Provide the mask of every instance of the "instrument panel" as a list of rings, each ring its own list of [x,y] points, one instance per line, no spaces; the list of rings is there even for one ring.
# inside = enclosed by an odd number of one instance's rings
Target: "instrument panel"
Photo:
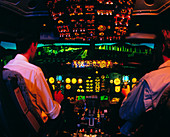
[[[99,100],[107,100],[112,104],[113,104],[117,103],[119,99],[113,98],[115,97],[113,96],[118,97],[122,94],[122,90],[125,90],[130,91],[137,83],[139,78],[138,78],[131,74],[132,75],[127,75],[114,72],[107,73],[104,71],[96,69],[90,70],[89,69],[89,73],[85,72],[84,73],[85,69],[82,69],[82,72],[78,71],[76,71],[80,73],[78,74],[74,74],[69,73],[69,72],[63,75],[58,75],[47,78],[47,80],[50,84],[54,91],[55,90],[62,90],[63,94],[67,96],[67,99],[71,100],[70,101],[70,103],[78,100],[85,99],[86,99],[86,95],[94,95],[101,96]]]
[[[61,91],[64,96],[61,106],[62,106],[62,112],[64,119],[64,131],[68,133],[70,136],[77,137],[98,137],[117,136],[119,133],[119,129],[123,121],[119,117],[119,109],[124,97],[123,93],[128,94],[133,87],[138,83],[138,81],[145,71],[145,70],[150,64],[155,46],[153,42],[143,43],[128,42],[124,43],[76,43],[49,43],[44,41],[37,45],[37,52],[33,63],[42,69],[49,84],[54,99],[57,100],[57,92]],[[8,58],[1,60],[8,63]]]
[[[97,68],[99,67],[92,68],[88,68],[76,67],[73,64],[73,71],[67,72],[61,75],[54,75],[47,78],[47,80],[53,89],[53,93],[57,92],[61,90],[65,97],[64,102],[64,114],[66,122],[66,128],[71,132],[72,136],[80,136],[84,137],[89,136],[100,137],[104,137],[115,134],[119,131],[119,127],[121,123],[121,119],[119,117],[118,111],[121,103],[124,98],[122,92],[129,92],[138,82],[139,78],[133,74],[125,74],[111,71],[110,68]],[[73,63],[74,64],[76,60],[74,60]],[[102,60],[106,62],[108,61]]]
[[[150,63],[149,61],[147,64],[147,60],[151,60],[155,46],[153,42],[139,43],[131,42],[119,43],[115,42],[115,43],[49,43],[40,43],[38,46],[37,52],[34,63],[41,67],[51,88],[52,94],[54,98],[57,98],[57,92],[61,91],[64,96],[64,100],[62,102],[62,111],[64,116],[65,124],[65,129],[71,136],[75,137],[79,136],[80,137],[99,137],[116,136],[119,132],[119,127],[121,127],[122,121],[119,117],[119,109],[124,97],[123,93],[128,94],[133,87],[138,83],[138,81],[148,67]],[[145,62],[141,61],[145,60]]]
[[[92,0],[94,1],[88,0],[65,0],[67,1],[56,0],[53,2],[50,0],[48,2],[48,6],[50,13],[52,19],[55,25],[55,31],[61,39],[68,41],[93,41],[91,40],[100,41],[109,41],[120,40],[123,35],[124,37],[128,30],[129,23],[131,19],[131,15],[134,7],[134,0],[126,0],[128,1],[120,0]]]

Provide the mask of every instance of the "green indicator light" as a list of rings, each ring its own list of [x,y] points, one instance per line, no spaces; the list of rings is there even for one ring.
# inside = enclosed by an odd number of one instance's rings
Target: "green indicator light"
[[[109,46],[109,50],[111,51],[112,50],[112,46]]]
[[[38,53],[39,57],[41,55],[41,51],[39,51]]]
[[[109,75],[107,73],[106,78],[109,78]]]

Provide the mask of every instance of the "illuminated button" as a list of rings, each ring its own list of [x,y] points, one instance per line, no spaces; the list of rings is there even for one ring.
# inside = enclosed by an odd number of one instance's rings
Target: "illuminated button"
[[[100,66],[101,68],[105,68],[106,66],[106,61],[101,61]]]
[[[52,85],[53,90],[55,90],[55,85]]]
[[[137,81],[136,77],[135,79],[134,77],[132,80],[132,83],[136,83]]]
[[[74,101],[74,97],[72,97],[71,96],[70,101]]]
[[[106,109],[104,109],[104,113],[108,113],[108,110]]]
[[[66,83],[70,83],[71,81],[71,79],[70,78],[66,78]]]
[[[52,76],[51,78],[50,76],[49,81],[52,85],[53,84],[55,80]]]
[[[121,82],[119,78],[115,78],[117,79],[114,79],[114,83],[115,85],[119,85]]]
[[[101,79],[104,79],[106,77],[103,75],[102,74]]]
[[[104,135],[104,132],[101,132],[102,135]]]
[[[123,75],[123,81],[125,82],[129,82],[129,76],[125,75],[124,77]]]
[[[119,63],[117,62],[112,63],[116,65]]]
[[[78,87],[81,89],[84,87],[81,85]]]
[[[96,61],[93,61],[93,65],[95,68],[96,64]]]
[[[96,71],[96,74],[98,74],[98,71]]]
[[[93,131],[93,129],[90,129],[90,133],[94,132]]]
[[[140,24],[136,24],[137,27],[141,25]]]
[[[57,75],[56,77],[56,81],[62,81],[62,76],[61,75]]]
[[[124,83],[125,87],[128,83],[126,80]]]
[[[115,92],[120,92],[120,86],[115,86]]]
[[[86,82],[89,82],[89,80],[86,80]]]
[[[93,80],[90,80],[90,82],[93,82]]]
[[[96,86],[100,86],[100,82],[95,82]],[[92,84],[92,86],[93,86],[93,85]]]
[[[101,131],[101,129],[99,129],[99,134]]]
[[[99,33],[100,36],[104,36],[104,33],[102,32]]]
[[[107,73],[106,78],[109,78],[109,75]]]
[[[61,24],[65,23],[61,20],[60,21],[59,19],[58,24],[62,23]]]
[[[66,84],[66,88],[67,90],[71,89],[71,85],[70,84]]]
[[[77,89],[77,92],[80,92],[80,89]]]
[[[105,31],[106,30],[106,26],[102,25],[99,25],[98,28],[99,31]]]
[[[61,84],[61,81],[57,81],[58,84]]]
[[[69,65],[72,63],[70,62],[65,63],[68,65]]]
[[[111,102],[114,103],[118,103],[120,99],[121,98],[117,98],[116,97],[112,98]]]
[[[80,84],[84,81],[80,78],[78,80],[79,85]]]
[[[73,78],[72,81],[73,84],[76,84],[77,81],[76,78]]]
[[[85,129],[83,127],[82,132],[85,132]]]
[[[81,92],[84,92],[84,89],[81,89]]]
[[[110,83],[113,84],[113,80],[111,78]]]

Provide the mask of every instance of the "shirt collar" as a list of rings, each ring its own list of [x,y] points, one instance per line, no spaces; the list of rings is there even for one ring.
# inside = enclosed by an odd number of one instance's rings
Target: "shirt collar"
[[[27,58],[23,55],[21,54],[17,54],[15,58],[15,59],[24,61],[29,62]]]
[[[165,62],[159,66],[159,70],[161,68],[167,67],[170,67],[170,60],[169,60]]]

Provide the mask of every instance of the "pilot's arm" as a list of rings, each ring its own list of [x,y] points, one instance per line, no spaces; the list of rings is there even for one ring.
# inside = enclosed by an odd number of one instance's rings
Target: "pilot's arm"
[[[59,115],[61,107],[59,103],[53,99],[49,86],[47,82],[41,69],[40,70],[37,74],[35,80],[35,84],[37,92],[37,104],[44,112],[50,119],[54,119]]]
[[[131,90],[126,99],[126,96],[125,99],[123,101],[119,111],[119,114],[121,118],[127,121],[121,128],[120,130],[122,133],[127,135],[130,134],[130,130],[132,129],[134,125],[139,119],[142,113],[145,112],[144,97],[144,93],[146,92],[150,92],[149,89],[149,87],[146,81],[144,80],[140,80],[138,84]]]

